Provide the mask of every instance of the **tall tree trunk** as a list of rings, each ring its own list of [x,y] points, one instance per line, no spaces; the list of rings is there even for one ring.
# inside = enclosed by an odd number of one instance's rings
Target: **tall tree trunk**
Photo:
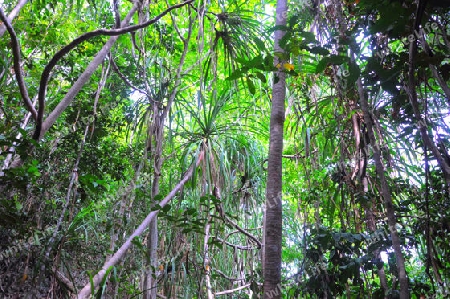
[[[354,175],[358,175],[361,182],[359,189],[360,194],[364,194],[368,192],[368,180],[366,171],[368,156],[367,158],[368,148],[368,144],[364,143],[364,138],[361,138],[361,129],[359,115],[355,113],[351,116],[355,140],[356,160],[358,161],[355,166]],[[363,204],[365,213],[366,223],[366,227],[369,232],[374,233],[376,232],[376,224],[374,214],[372,209],[373,205],[372,200],[368,203]],[[386,276],[384,271],[384,267],[382,267],[378,270],[378,274],[380,279],[380,284],[385,294],[387,294],[388,288]],[[379,249],[376,249],[373,253],[376,259],[380,259],[381,258]],[[350,101],[350,106],[352,110],[357,110],[355,101]]]
[[[162,164],[163,121],[161,118],[158,106],[154,101],[152,118],[148,125],[148,129],[147,133],[148,137],[146,148],[151,150],[150,154],[150,158],[153,163],[153,175],[151,187],[151,207],[153,208],[155,204],[154,200],[159,191],[160,176]],[[158,255],[157,257],[158,238],[157,215],[155,216],[149,225],[147,237],[147,247],[146,266],[144,274],[143,291],[143,299],[157,299],[157,279],[155,271],[157,268]],[[138,22],[141,24],[146,22],[149,18],[149,12],[147,8],[149,4],[149,0],[139,0]],[[145,48],[144,37],[145,33],[143,29],[139,31],[140,45],[138,52],[141,56],[138,60],[146,61],[147,52]],[[140,74],[146,87],[145,90],[147,94],[150,94],[150,88],[147,83],[147,75],[146,68],[142,67]],[[161,105],[162,107],[162,98]]]
[[[188,30],[185,38],[180,32],[174,18],[171,13],[173,25],[179,35],[179,37],[183,42],[183,50],[177,70],[174,87],[168,99],[167,104],[161,114],[159,107],[154,104],[153,116],[154,114],[151,132],[149,132],[149,142],[153,141],[151,135],[153,131],[155,141],[153,145],[155,149],[153,154],[154,168],[151,196],[152,200],[159,194],[159,184],[163,161],[162,153],[163,149],[164,125],[166,119],[181,85],[181,79],[182,71],[189,48],[189,42],[192,32],[192,27],[193,21],[190,15],[189,20]],[[157,268],[156,261],[158,260],[157,253],[158,239],[157,216],[154,217],[149,226],[148,240],[147,245],[150,255],[150,260],[147,266],[148,270]],[[157,295],[156,280],[153,278],[152,271],[147,271],[144,281],[144,298],[149,299],[155,299]],[[150,288],[151,292],[145,291]]]
[[[393,248],[396,258],[397,269],[400,283],[400,299],[409,299],[408,279],[406,274],[405,263],[402,251],[401,250],[400,239],[396,227],[396,223],[395,210],[387,181],[385,176],[383,164],[381,158],[381,150],[374,133],[373,128],[373,121],[369,111],[369,107],[367,99],[366,100],[361,78],[358,78],[357,84],[361,107],[364,114],[364,120],[367,126],[367,129],[370,141],[373,151],[373,157],[375,162],[376,170],[381,186],[381,194],[383,198],[388,220],[388,225],[390,230]]]
[[[163,124],[162,115],[161,116],[157,105],[154,105],[153,120],[149,134],[154,134],[153,136],[149,135],[149,142],[154,139],[154,151],[152,155],[153,165],[153,177],[151,191],[152,206],[153,205],[155,196],[159,194],[159,186],[161,173],[162,163]],[[156,215],[149,225],[149,230],[147,238],[147,247],[149,254],[149,258],[147,262],[147,268],[144,286],[144,299],[156,299],[157,292],[156,277],[152,271],[158,267],[157,262],[158,258],[157,254],[158,240],[157,215]]]
[[[270,137],[268,163],[268,167],[264,224],[263,268],[264,286],[264,298],[268,299],[281,298],[281,262],[282,240],[282,204],[281,200],[282,188],[282,162],[283,140],[283,129],[285,117],[286,74],[282,70],[275,73],[275,81],[273,85],[271,114],[270,119]],[[287,0],[277,0],[276,17],[276,25],[286,25],[287,5]],[[286,53],[278,44],[286,32],[278,30],[275,31],[274,48],[276,54],[281,53],[285,57]],[[286,61],[276,55],[274,61],[275,65],[282,65]]]

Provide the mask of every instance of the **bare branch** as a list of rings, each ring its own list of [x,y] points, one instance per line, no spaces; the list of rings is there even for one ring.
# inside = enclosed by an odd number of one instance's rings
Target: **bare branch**
[[[218,237],[212,237],[215,239],[227,245],[236,249],[243,250],[256,250],[259,248],[251,246],[236,245],[226,241]]]
[[[250,287],[251,284],[248,284],[241,286],[234,289],[218,292],[217,291],[214,295],[216,296],[230,294],[241,290],[246,288]]]
[[[181,40],[182,40],[184,43],[185,39],[181,33],[176,23],[176,21],[173,15],[174,14],[170,14],[172,21],[173,26]],[[169,5],[168,0],[166,0],[166,4]]]
[[[57,277],[58,281],[62,283],[71,293],[75,293],[76,288],[74,286],[72,282],[67,278],[64,275],[61,271],[55,271],[56,279]]]
[[[157,22],[161,18],[174,9],[181,7],[194,1],[195,0],[190,0],[170,7],[154,18],[144,23],[119,29],[100,29],[90,32],[84,34],[75,39],[55,54],[45,68],[41,76],[38,100],[39,106],[36,124],[36,129],[32,139],[39,140],[41,133],[43,118],[45,107],[45,100],[47,84],[48,82],[50,73],[60,59],[78,45],[83,42],[91,38],[98,36],[117,36],[135,31],[146,27]]]
[[[297,153],[293,155],[282,155],[283,158],[291,159],[295,160],[300,159],[304,159],[305,157],[305,155],[301,155],[300,153]]]
[[[245,235],[251,239],[257,244],[257,247],[259,250],[262,246],[261,242],[258,238],[251,234],[249,232],[242,228],[236,223],[229,218],[230,217],[225,216],[225,220],[228,222],[235,228]]]
[[[15,32],[10,22],[4,13],[3,9],[0,6],[0,19],[4,22],[4,26],[5,26],[11,38],[11,45],[12,47],[14,71],[21,95],[25,105],[32,115],[35,120],[37,117],[37,113],[32,104],[28,94],[28,91],[23,78],[20,63],[21,58],[20,53],[20,48],[18,40]]]

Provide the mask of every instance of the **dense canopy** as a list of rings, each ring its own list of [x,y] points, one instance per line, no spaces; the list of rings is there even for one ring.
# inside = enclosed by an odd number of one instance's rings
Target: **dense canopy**
[[[446,298],[450,293],[450,0],[226,0],[213,1],[85,0],[0,0],[0,298],[11,298],[361,298]]]

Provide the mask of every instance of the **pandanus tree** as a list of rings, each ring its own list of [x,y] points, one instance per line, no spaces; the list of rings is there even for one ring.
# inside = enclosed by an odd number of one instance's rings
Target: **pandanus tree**
[[[0,15],[0,183],[0,296],[86,296],[211,298],[219,296],[282,298],[424,297],[445,293],[448,282],[448,233],[450,229],[448,177],[449,154],[448,99],[449,42],[447,1],[302,1],[263,1],[109,1],[42,1],[2,1]]]

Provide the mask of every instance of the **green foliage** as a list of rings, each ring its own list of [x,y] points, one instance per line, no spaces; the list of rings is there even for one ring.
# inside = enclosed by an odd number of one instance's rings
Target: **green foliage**
[[[446,82],[449,78],[448,19],[448,6],[428,4],[420,26],[424,29],[427,21],[435,21],[441,28],[426,31],[424,37],[433,55],[420,45],[414,59],[414,90],[419,95],[418,107],[413,107],[410,100],[409,47],[403,43],[411,36],[416,7],[414,1],[376,1],[360,0],[313,5],[312,1],[291,2],[286,26],[274,26],[274,2],[232,1],[206,4],[198,2],[175,10],[148,28],[118,37],[107,58],[39,143],[30,138],[36,122],[26,118],[26,110],[17,87],[8,33],[0,40],[0,157],[3,173],[0,177],[0,240],[0,252],[10,250],[14,243],[62,221],[52,245],[49,235],[8,259],[0,260],[0,278],[9,271],[20,273],[27,264],[30,278],[20,285],[23,297],[32,289],[52,290],[52,297],[62,298],[70,295],[64,284],[52,284],[56,268],[73,282],[88,281],[93,285],[93,276],[149,213],[158,210],[158,262],[148,267],[148,235],[138,237],[121,264],[110,269],[93,296],[138,296],[145,269],[158,279],[158,291],[168,297],[205,298],[205,245],[208,245],[210,275],[214,293],[237,287],[231,280],[250,287],[233,293],[234,298],[253,298],[260,292],[262,280],[260,252],[250,234],[261,241],[265,195],[271,89],[278,71],[286,72],[288,78],[283,167],[283,296],[287,298],[340,298],[382,298],[396,295],[398,276],[379,178],[374,166],[373,147],[368,144],[366,126],[361,110],[359,87],[368,101],[394,207],[412,295],[438,296],[445,293],[438,284],[449,285],[449,263],[450,199],[442,169],[435,157],[436,150],[449,162],[448,102],[435,72]],[[24,78],[32,100],[36,94],[43,69],[57,51],[85,32],[116,26],[109,1],[34,1],[28,2],[12,23],[20,42]],[[82,43],[61,59],[53,71],[47,89],[45,117],[56,108],[109,38],[99,37]],[[161,208],[160,202],[178,183],[193,162],[197,161],[201,149],[206,154],[192,177],[170,203]],[[283,65],[275,65],[271,38],[275,29],[286,32],[280,44],[286,52]],[[168,4],[155,1],[132,18],[133,25],[164,11]],[[426,130],[437,150],[424,147],[415,108],[426,121]],[[384,268],[389,294],[383,292],[378,270]],[[127,1],[120,3],[119,12],[122,20],[133,4]],[[7,0],[2,9],[10,12],[15,4]],[[361,179],[363,161],[367,184]]]

